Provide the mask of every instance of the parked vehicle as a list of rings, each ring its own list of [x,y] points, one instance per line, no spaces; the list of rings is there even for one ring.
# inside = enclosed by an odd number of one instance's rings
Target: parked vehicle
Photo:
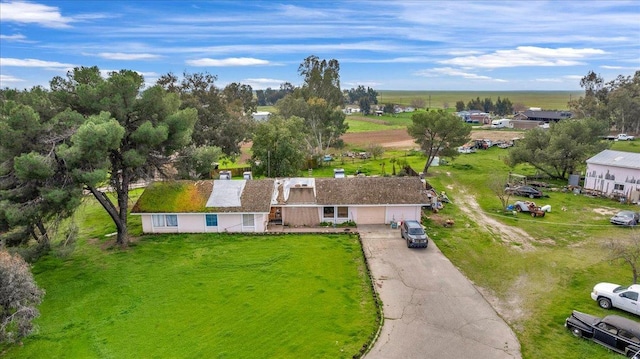
[[[543,196],[543,193],[535,188],[530,186],[518,186],[516,187],[511,187],[506,189],[506,191],[511,193],[515,195],[528,197],[531,198],[539,198]]]
[[[640,324],[630,319],[615,315],[611,315],[601,318],[574,310],[571,315],[565,322],[565,327],[570,330],[574,336],[589,339],[614,351],[630,358],[636,354],[640,349]]]
[[[610,223],[618,225],[633,226],[637,225],[640,221],[640,213],[632,211],[625,210],[619,212],[610,218]]]
[[[514,207],[517,212],[528,212],[530,213],[532,217],[544,217],[546,212],[544,209],[539,206],[537,206],[535,202],[529,201],[517,201],[514,203]]]
[[[640,284],[634,284],[627,287],[611,283],[603,282],[595,285],[591,293],[591,298],[596,301],[600,307],[605,309],[618,308],[640,316],[640,303],[638,302],[640,290]]]
[[[419,247],[426,248],[428,245],[428,237],[424,230],[423,226],[419,222],[415,220],[408,220],[402,222],[401,226],[401,237],[406,240],[408,248]]]
[[[617,134],[619,135],[614,135],[604,136],[603,138],[607,140],[616,141],[631,141],[635,139],[635,138],[636,137],[625,134]]]
[[[510,127],[508,128],[513,128],[513,124],[511,124],[511,120],[509,119],[500,119],[496,120],[492,120],[491,127],[492,128],[505,128]]]
[[[475,153],[476,151],[476,149],[472,147],[465,146],[461,146],[457,149],[459,153]]]

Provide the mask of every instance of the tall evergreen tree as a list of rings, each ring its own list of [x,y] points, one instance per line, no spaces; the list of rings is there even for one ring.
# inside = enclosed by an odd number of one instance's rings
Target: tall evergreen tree
[[[43,120],[37,112],[29,106],[11,101],[1,101],[0,106],[0,221],[5,229],[0,231],[0,241],[9,246],[29,243],[29,239],[34,239],[41,250],[34,252],[38,255],[46,252],[49,248],[51,236],[51,228],[56,228],[59,221],[71,215],[79,204],[82,193],[80,187],[72,181],[67,165],[58,153],[58,146],[68,141],[72,133],[83,120],[79,114],[67,111],[48,119]],[[48,96],[38,88],[35,97],[24,93],[16,99],[37,99],[44,100]]]
[[[190,143],[193,127],[197,119],[197,110],[189,108],[180,110],[180,101],[177,94],[168,92],[158,85],[144,90],[144,78],[134,71],[124,70],[109,73],[108,78],[102,78],[97,67],[89,68],[77,68],[69,72],[66,79],[54,78],[51,86],[58,98],[68,101],[69,107],[88,117],[71,138],[71,145],[60,150],[60,155],[73,170],[74,177],[91,192],[113,220],[117,229],[117,243],[125,246],[128,242],[127,212],[129,204],[129,185],[141,178],[147,178],[158,172],[163,173],[172,155]],[[102,187],[108,183],[116,194],[115,204]]]

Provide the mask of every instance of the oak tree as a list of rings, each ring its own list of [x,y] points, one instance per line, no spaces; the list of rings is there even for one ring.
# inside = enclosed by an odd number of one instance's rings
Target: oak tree
[[[452,158],[458,155],[457,148],[469,141],[469,135],[471,131],[471,126],[465,123],[457,115],[441,110],[421,112],[412,115],[412,124],[408,126],[408,132],[420,146],[427,158],[423,171],[426,174],[433,161],[434,157],[439,156]]]

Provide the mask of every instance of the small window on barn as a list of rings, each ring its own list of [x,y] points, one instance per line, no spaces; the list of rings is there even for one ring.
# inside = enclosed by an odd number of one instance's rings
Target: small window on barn
[[[348,218],[348,207],[337,207],[337,218]]]
[[[254,215],[252,214],[244,214],[242,215],[243,221],[243,226],[248,227],[252,227],[255,225],[254,222]]]
[[[218,219],[216,214],[206,214],[206,226],[209,227],[217,227],[218,225]]]
[[[614,184],[614,190],[620,191],[624,191],[624,184]]]
[[[333,218],[335,215],[335,208],[333,207],[324,207],[323,210],[323,217],[328,218]]]

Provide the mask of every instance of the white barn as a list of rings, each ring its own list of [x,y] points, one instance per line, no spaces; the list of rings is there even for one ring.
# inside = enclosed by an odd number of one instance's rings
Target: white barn
[[[584,189],[598,192],[608,196],[623,198],[630,202],[637,203],[640,199],[640,153],[635,153],[610,150],[604,150],[586,161],[587,165],[584,185]]]

